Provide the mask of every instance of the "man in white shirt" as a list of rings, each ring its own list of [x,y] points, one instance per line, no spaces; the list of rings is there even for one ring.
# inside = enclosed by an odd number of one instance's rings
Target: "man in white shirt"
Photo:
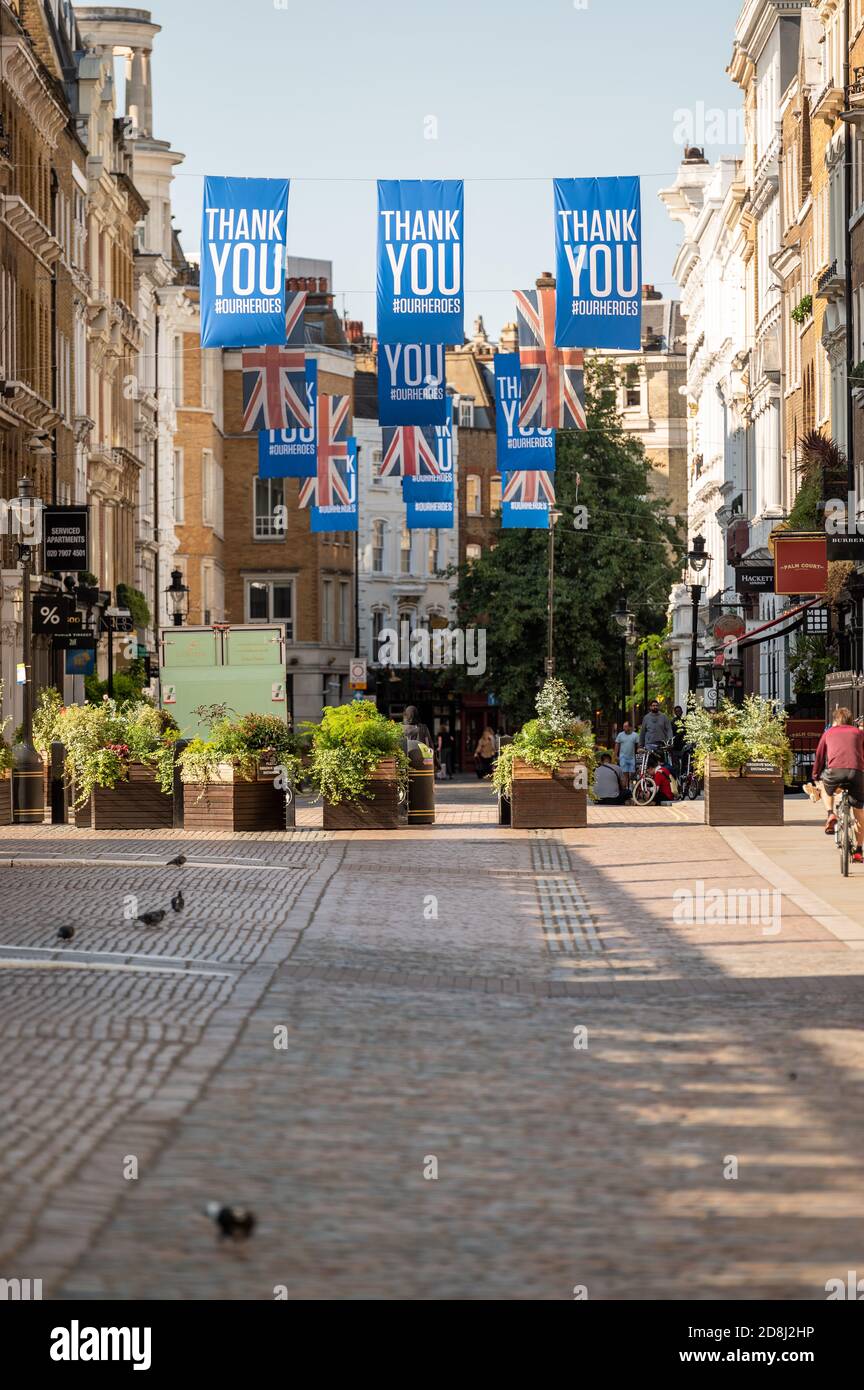
[[[623,804],[625,799],[618,770],[613,764],[608,754],[603,754],[595,771],[594,784],[594,793],[597,803],[607,805],[613,804],[618,805]]]

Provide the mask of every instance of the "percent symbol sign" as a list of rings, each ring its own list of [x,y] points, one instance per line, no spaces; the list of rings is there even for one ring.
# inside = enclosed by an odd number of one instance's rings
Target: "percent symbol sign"
[[[47,624],[58,625],[60,621],[58,611],[56,607],[50,607],[46,605],[40,608],[40,616]]]

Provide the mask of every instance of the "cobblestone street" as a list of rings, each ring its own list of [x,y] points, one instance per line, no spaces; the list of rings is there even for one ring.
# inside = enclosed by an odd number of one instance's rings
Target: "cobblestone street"
[[[272,1299],[280,1286],[289,1298],[570,1299],[578,1285],[593,1299],[825,1299],[825,1282],[864,1262],[859,1170],[864,1134],[862,1011],[864,901],[861,869],[844,883],[809,802],[788,796],[783,831],[718,831],[702,825],[702,803],[666,808],[591,808],[587,830],[522,832],[497,827],[487,786],[464,781],[440,788],[437,827],[390,833],[324,834],[317,808],[301,809],[297,832],[265,836],[14,828],[0,840],[0,1041],[7,1102],[2,1138],[1,1276],[42,1279],[46,1298]],[[710,889],[758,891],[771,914],[682,914],[672,894],[689,889],[698,903]],[[209,1199],[249,1204],[260,1222],[251,1242],[220,1246],[202,1209]],[[162,907],[165,921],[147,928],[129,917]],[[175,915],[169,900],[181,885],[186,907]],[[72,942],[57,942],[58,926],[75,926]],[[187,865],[165,865],[182,848]]]

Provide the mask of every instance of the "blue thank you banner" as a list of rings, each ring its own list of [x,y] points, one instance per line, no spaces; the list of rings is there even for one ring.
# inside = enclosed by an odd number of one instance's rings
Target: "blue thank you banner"
[[[445,424],[447,419],[447,402],[445,372],[445,351],[443,345],[385,343],[379,345],[378,371],[379,422],[384,426]]]
[[[317,415],[317,360],[308,357],[305,364],[305,387],[307,404],[313,424],[311,428],[295,428],[280,430],[260,431],[258,436],[259,477],[264,478],[286,477],[307,478],[316,477],[317,461],[317,433],[315,423]]]
[[[464,335],[463,252],[463,184],[461,180],[378,180],[378,233],[377,330],[379,343],[428,344],[461,343]]]
[[[408,529],[439,529],[452,528],[454,524],[455,505],[453,501],[438,500],[436,490],[434,500],[426,501],[408,502],[406,521]]]
[[[206,177],[204,187],[200,282],[202,347],[254,347],[286,343],[285,271],[289,180]]]
[[[347,455],[344,466],[338,465],[350,500],[346,503],[339,501],[324,506],[312,505],[310,509],[310,531],[315,532],[324,532],[335,531],[356,532],[358,527],[357,484],[357,441],[355,437],[349,437],[347,441]],[[333,496],[341,496],[341,493],[334,492]]]
[[[554,180],[557,296],[555,342],[558,347],[635,350],[641,347],[641,225],[640,182],[638,177],[608,177]]]
[[[552,428],[519,427],[521,377],[522,373],[520,353],[499,354],[494,358],[496,407],[496,457],[498,470],[502,472],[537,469],[551,472],[555,467],[555,432]]]

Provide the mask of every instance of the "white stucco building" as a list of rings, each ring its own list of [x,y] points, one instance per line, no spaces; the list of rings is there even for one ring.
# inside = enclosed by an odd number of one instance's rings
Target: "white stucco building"
[[[381,478],[382,430],[377,418],[377,398],[374,374],[360,371],[356,374],[354,430],[358,443],[359,547],[359,608],[360,654],[375,664],[378,652],[378,635],[385,629],[400,631],[400,622],[408,620],[411,629],[444,627],[452,622],[455,581],[443,573],[458,562],[458,503],[454,509],[456,525],[450,529],[407,530],[400,478]],[[454,479],[458,465],[458,428],[453,426]]]

